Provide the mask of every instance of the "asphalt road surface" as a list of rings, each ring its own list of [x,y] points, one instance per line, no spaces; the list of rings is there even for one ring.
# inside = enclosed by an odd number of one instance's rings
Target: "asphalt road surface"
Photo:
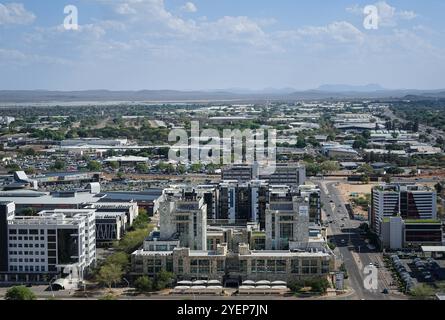
[[[372,300],[404,299],[404,296],[392,291],[390,285],[392,281],[388,271],[385,271],[382,260],[382,254],[376,251],[360,236],[359,227],[362,222],[350,219],[347,211],[338,191],[335,186],[337,182],[319,182],[321,189],[321,200],[324,205],[323,208],[326,214],[329,225],[331,237],[331,241],[335,243],[339,254],[345,264],[349,277],[346,281],[356,293],[347,299]],[[379,262],[379,289],[373,292],[365,288],[364,283],[365,274],[364,267],[374,262]],[[383,289],[391,290],[389,294],[382,294]]]

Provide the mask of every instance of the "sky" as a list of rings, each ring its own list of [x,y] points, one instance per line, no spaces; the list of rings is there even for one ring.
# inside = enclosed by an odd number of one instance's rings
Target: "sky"
[[[445,0],[390,0],[386,1],[334,0],[70,0],[0,0],[0,90],[90,90],[97,89],[120,90],[166,89],[183,90],[208,90],[234,88],[254,89],[291,87],[300,90],[312,89],[325,84],[364,85],[374,83],[389,89],[445,89]],[[379,17],[377,29],[369,29],[364,27],[364,8],[369,5],[376,7]],[[63,12],[66,5],[75,5],[78,13],[78,29],[74,30],[65,28],[64,21],[69,14]]]

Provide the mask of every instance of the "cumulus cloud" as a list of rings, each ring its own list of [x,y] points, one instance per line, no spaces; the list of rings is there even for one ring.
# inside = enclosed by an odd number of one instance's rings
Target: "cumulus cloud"
[[[379,25],[383,27],[392,27],[396,26],[399,20],[411,20],[417,17],[417,15],[414,11],[402,10],[397,9],[389,4],[385,1],[379,1],[373,4],[378,9],[379,21]],[[364,7],[362,7],[357,4],[351,6],[346,8],[347,12],[357,15],[364,15]]]
[[[0,3],[0,25],[25,25],[33,23],[36,17],[32,12],[26,10],[23,4],[19,3],[10,3],[4,4]]]
[[[181,10],[185,12],[192,13],[194,13],[198,11],[198,10],[195,4],[191,2],[187,2],[184,6],[181,7]]]

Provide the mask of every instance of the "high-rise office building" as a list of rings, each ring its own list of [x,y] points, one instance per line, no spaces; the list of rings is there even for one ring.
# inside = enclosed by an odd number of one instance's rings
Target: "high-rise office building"
[[[388,185],[377,186],[372,189],[371,206],[369,221],[372,229],[378,234],[380,234],[380,227],[381,223],[385,217],[390,217],[399,215],[404,219],[416,220],[417,219],[437,219],[436,191],[427,187],[418,185],[386,184]]]

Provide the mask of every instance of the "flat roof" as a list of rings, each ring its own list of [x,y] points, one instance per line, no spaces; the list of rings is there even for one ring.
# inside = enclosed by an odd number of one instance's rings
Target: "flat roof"
[[[423,252],[445,252],[445,246],[422,246],[421,248]]]
[[[26,192],[13,191],[9,192],[0,192],[0,201],[12,201],[19,205],[46,205],[44,204],[50,205],[79,204],[83,203],[96,202],[100,200],[101,196],[87,192],[77,192],[73,197],[54,196],[49,193],[41,192]]]

